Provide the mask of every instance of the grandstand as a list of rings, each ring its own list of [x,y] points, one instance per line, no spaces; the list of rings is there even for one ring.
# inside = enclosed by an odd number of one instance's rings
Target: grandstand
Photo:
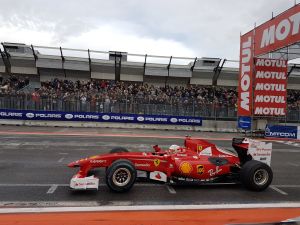
[[[229,119],[236,120],[236,110],[238,75],[238,61],[216,58],[188,58],[184,57],[144,55],[113,51],[106,52],[101,51],[39,46],[13,43],[2,43],[0,66],[0,108],[21,109],[77,111],[105,112],[172,115],[200,116],[213,119]],[[289,65],[288,93],[289,113],[286,121],[300,121],[299,107],[300,103],[300,71],[296,64]]]

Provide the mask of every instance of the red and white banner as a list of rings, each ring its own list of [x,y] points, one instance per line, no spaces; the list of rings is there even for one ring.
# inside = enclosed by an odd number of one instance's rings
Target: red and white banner
[[[255,48],[254,55],[256,56],[260,55],[279,49],[297,42],[299,42],[300,38],[300,5],[298,4],[288,10],[277,16],[271,20],[255,28]]]
[[[251,116],[252,114],[252,86],[253,64],[253,51],[254,31],[252,31],[242,36],[241,35],[240,46],[240,63],[239,80],[238,91],[239,95],[238,102],[238,115],[241,116]]]
[[[255,58],[255,69],[254,96],[254,116],[286,116],[286,107],[287,85],[287,61],[285,60]]]

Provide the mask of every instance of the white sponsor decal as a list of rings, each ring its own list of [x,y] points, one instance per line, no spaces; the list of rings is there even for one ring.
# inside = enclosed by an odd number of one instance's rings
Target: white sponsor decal
[[[252,44],[252,37],[248,37],[248,40],[242,43],[242,49],[241,62],[242,60],[241,67],[241,79],[240,83],[241,87],[240,106],[240,107],[248,112],[249,112],[250,108],[249,102],[250,103],[249,97],[250,99],[250,91],[251,79],[249,73],[251,72],[250,69],[250,60],[252,56],[252,48],[251,50]]]
[[[34,118],[34,113],[27,113],[25,114],[27,118]]]
[[[287,61],[285,60],[271,59],[257,58],[256,65],[257,66],[275,67],[283,68],[287,67]],[[275,72],[270,73],[273,75],[276,74],[278,74],[278,71],[277,73]],[[270,76],[273,78],[274,78],[274,76]],[[265,78],[269,78],[271,77],[267,77]],[[282,79],[281,77],[280,79]]]
[[[202,156],[212,156],[212,151],[211,147],[208,147],[204,149],[205,150],[200,151],[199,155]]]
[[[23,114],[22,113],[8,112],[0,112],[0,116],[5,117],[22,117]]]
[[[49,113],[36,113],[35,116],[37,118],[60,118],[63,116],[61,114]]]
[[[259,102],[274,103],[286,103],[285,98],[284,96],[277,96],[261,95],[256,95],[255,102]]]
[[[99,164],[103,163],[106,163],[106,160],[98,160],[94,159],[96,160],[90,160],[91,163],[101,163]]]
[[[299,33],[300,17],[300,12],[299,12],[285,19],[281,20],[277,26],[273,25],[269,27],[263,31],[262,39],[260,44],[260,48],[263,48],[275,43],[275,41],[282,41],[286,39],[289,36],[295,35]]]
[[[281,72],[267,71],[259,71],[261,70],[257,71],[255,78],[256,76],[256,78],[265,79],[274,79],[278,80],[283,79],[281,80],[286,80],[287,77],[285,72]]]
[[[156,122],[168,122],[168,119],[167,118],[157,117],[158,118],[150,117],[145,117],[145,121]]]
[[[218,147],[216,147],[218,151],[224,154],[227,154],[225,155],[219,155],[219,157],[228,157],[228,155],[233,156],[237,156],[231,152],[224,149],[222,149]]]
[[[68,119],[72,119],[73,117],[73,115],[71,114],[65,114],[65,118]]]
[[[135,163],[135,166],[138,167],[150,167],[150,164],[146,163]]]
[[[110,117],[109,115],[104,115],[103,114],[102,119],[107,121],[108,119],[109,121]]]
[[[136,118],[138,119],[137,120],[140,122],[144,121],[146,119],[144,117],[140,116]]]
[[[167,175],[165,173],[158,171],[153,171],[155,172],[151,172],[150,175],[150,179],[153,179],[154,180],[166,182],[167,180]]]
[[[286,90],[285,85],[283,84],[267,83],[257,83],[255,89],[256,90],[260,90],[264,91],[262,90],[269,91],[281,91],[285,92]]]
[[[98,189],[99,183],[99,179],[93,176],[83,178],[79,178],[75,176],[75,177],[72,178],[70,182],[70,188],[79,190],[92,189]]]
[[[97,115],[90,115],[86,114],[88,115],[77,114],[75,116],[74,114],[74,119],[78,119],[76,118],[81,119],[95,119],[95,120],[99,119],[99,116]]]
[[[285,111],[284,108],[274,108],[260,107],[256,107],[255,110],[255,114],[258,115],[270,115],[283,116],[285,115]]]
[[[172,118],[171,117],[170,122],[175,123],[177,123],[178,119],[177,121],[177,118]]]
[[[220,169],[219,166],[217,166],[215,170],[212,169],[208,170],[208,172],[210,176],[214,176],[218,174],[218,173],[222,171],[221,167]]]
[[[134,121],[134,117],[130,116],[110,116],[111,121],[112,120],[123,121]]]

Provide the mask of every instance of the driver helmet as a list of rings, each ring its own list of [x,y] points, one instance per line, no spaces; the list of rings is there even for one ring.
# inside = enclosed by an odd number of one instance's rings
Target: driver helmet
[[[172,145],[168,148],[171,150],[175,151],[175,152],[179,150],[180,148],[180,146],[176,145]]]

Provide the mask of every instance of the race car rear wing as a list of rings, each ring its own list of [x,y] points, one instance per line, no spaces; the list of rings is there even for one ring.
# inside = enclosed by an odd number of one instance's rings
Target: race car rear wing
[[[272,144],[273,143],[268,143],[256,140],[245,138],[233,138],[232,141],[232,145],[235,150],[237,153],[240,160],[241,164],[243,164],[248,161],[253,159],[267,164],[270,166],[271,162]]]

